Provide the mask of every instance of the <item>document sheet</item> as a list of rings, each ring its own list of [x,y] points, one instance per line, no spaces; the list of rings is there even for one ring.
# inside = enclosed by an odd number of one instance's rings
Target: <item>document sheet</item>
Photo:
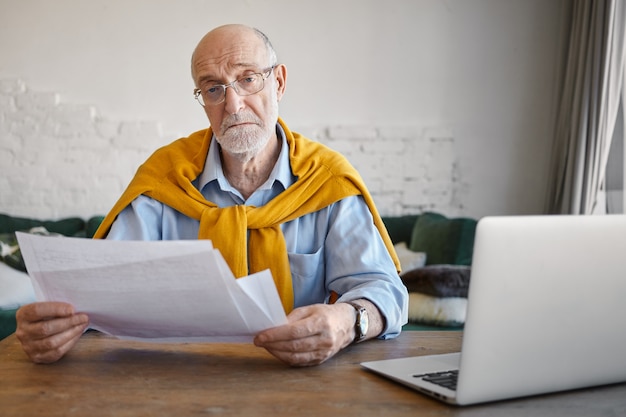
[[[251,342],[255,334],[265,329],[285,324],[287,320],[270,271],[267,270],[236,279],[219,251],[207,240],[163,241],[119,241],[64,237],[41,236],[18,232],[16,236],[38,301],[63,301],[72,304],[77,311],[86,313],[90,319],[90,327],[119,338],[159,342]]]

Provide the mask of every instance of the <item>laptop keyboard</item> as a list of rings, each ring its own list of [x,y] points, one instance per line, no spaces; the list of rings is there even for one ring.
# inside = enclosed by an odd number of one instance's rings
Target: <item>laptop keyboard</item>
[[[423,379],[424,380],[441,386],[447,388],[451,390],[456,390],[457,383],[458,379],[458,370],[453,370],[449,371],[446,371],[426,374],[414,375],[414,377]]]

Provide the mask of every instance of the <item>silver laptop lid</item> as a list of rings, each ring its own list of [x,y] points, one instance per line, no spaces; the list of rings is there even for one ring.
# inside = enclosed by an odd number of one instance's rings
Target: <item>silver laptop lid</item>
[[[601,216],[522,216],[488,217],[481,219],[477,227],[467,316],[464,334],[457,398],[458,403],[474,403],[625,381],[626,377],[626,267],[626,216],[619,215]]]

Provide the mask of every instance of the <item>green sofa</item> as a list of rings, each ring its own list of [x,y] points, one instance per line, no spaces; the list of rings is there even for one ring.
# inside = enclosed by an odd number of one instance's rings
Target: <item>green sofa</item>
[[[4,214],[0,214],[0,241],[4,248],[16,245],[15,236],[14,232],[30,230],[34,228],[42,227],[49,232],[67,236],[80,237],[92,237],[100,223],[102,222],[104,216],[95,216],[87,220],[76,217],[67,218],[58,220],[41,220],[12,216]],[[24,299],[22,294],[14,300],[6,294],[2,297],[6,304],[0,306],[0,340],[14,332],[16,327],[16,321],[15,317],[20,299]],[[19,252],[9,254],[4,252],[1,261],[15,270],[25,272],[25,268]]]
[[[463,297],[451,297],[443,272],[449,274],[451,269],[458,269],[465,274],[463,284],[465,288],[469,277],[467,270],[471,263],[476,221],[468,218],[450,218],[438,213],[427,212],[423,214],[382,217],[393,243],[403,247],[397,251],[402,250],[410,254],[424,254],[422,265],[403,270],[402,277],[413,296],[421,292],[420,299],[437,303],[440,318],[442,308],[440,304],[449,300],[460,301]],[[43,221],[0,214],[0,240],[10,244],[15,231],[26,230],[41,226],[50,232],[67,236],[92,237],[104,217],[95,216],[87,220],[75,217],[58,220]],[[446,318],[434,319],[427,314],[410,321],[403,329],[408,330],[458,330],[464,324],[459,321],[446,322]],[[15,331],[16,324],[15,317],[18,305],[3,309],[0,305],[0,340]],[[16,254],[12,256],[3,256],[4,263],[25,271],[21,258]],[[438,266],[446,266],[445,272]]]

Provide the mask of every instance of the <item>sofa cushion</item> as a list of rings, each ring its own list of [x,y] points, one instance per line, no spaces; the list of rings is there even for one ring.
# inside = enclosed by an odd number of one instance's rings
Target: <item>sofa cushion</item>
[[[419,216],[413,228],[409,248],[416,252],[425,252],[427,256],[427,265],[442,264],[471,265],[475,232],[477,221],[469,218],[449,218],[438,213],[426,212]]]
[[[405,215],[403,216],[392,216],[382,217],[383,222],[393,243],[396,244],[405,241],[408,247],[410,245],[411,237],[414,226],[419,215]]]

